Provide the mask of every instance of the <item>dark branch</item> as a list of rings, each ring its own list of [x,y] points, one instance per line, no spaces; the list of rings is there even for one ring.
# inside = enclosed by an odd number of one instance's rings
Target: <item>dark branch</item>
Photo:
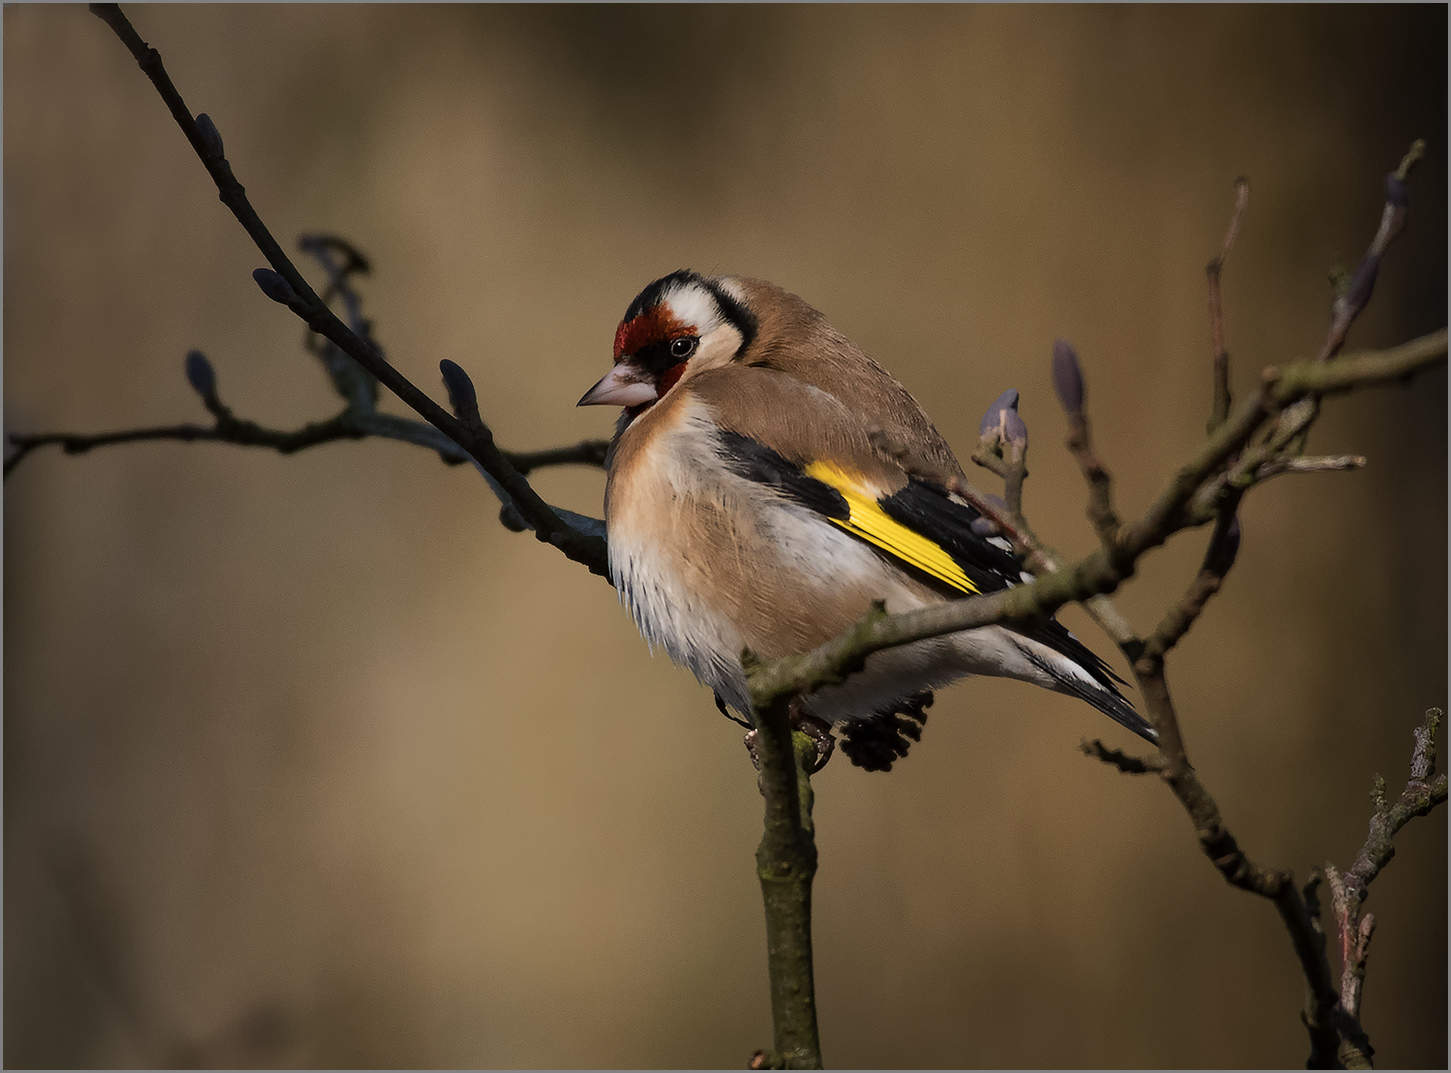
[[[275,429],[229,415],[212,426],[185,424],[85,434],[69,433],[11,434],[6,439],[17,449],[4,463],[5,478],[32,452],[45,446],[59,446],[66,454],[79,454],[114,444],[164,440],[187,442],[207,441],[273,449],[285,455],[335,441],[382,438],[426,447],[438,452],[447,463],[456,464],[470,460],[460,447],[429,424],[389,415],[345,410],[332,418],[293,430]],[[546,467],[573,464],[602,466],[608,442],[591,440],[569,446],[530,452],[506,452],[506,457],[522,475]]]
[[[328,339],[476,461],[491,483],[539,538],[601,576],[608,576],[606,546],[601,534],[572,523],[551,508],[498,448],[487,425],[472,429],[457,420],[384,360],[379,350],[344,325],[301,275],[250,204],[227,159],[218,152],[221,138],[204,136],[164,68],[159,53],[142,40],[116,4],[93,4],[90,9],[114,30],[152,82],[218,188],[221,198],[292,293],[283,303],[314,331]]]
[[[1120,521],[1112,505],[1112,480],[1093,450],[1088,416],[1086,412],[1086,391],[1081,366],[1075,350],[1066,340],[1060,340],[1055,344],[1053,363],[1055,389],[1066,415],[1069,426],[1066,447],[1077,463],[1089,487],[1088,516],[1104,550],[1112,558],[1116,558]]]
[[[1126,753],[1116,748],[1105,746],[1100,740],[1096,739],[1091,742],[1086,741],[1080,742],[1080,750],[1087,756],[1100,760],[1126,774],[1150,774],[1159,773],[1162,769],[1162,761],[1158,755],[1139,756]]]

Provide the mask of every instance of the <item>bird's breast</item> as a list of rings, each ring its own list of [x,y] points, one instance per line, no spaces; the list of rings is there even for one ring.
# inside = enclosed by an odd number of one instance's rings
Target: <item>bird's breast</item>
[[[739,708],[745,699],[739,658],[744,648],[765,659],[803,652],[835,636],[863,615],[873,599],[884,599],[894,612],[922,603],[919,587],[907,585],[867,546],[769,486],[739,477],[723,459],[717,417],[701,400],[685,396],[667,410],[645,414],[622,433],[613,458],[605,497],[611,577],[644,636]]]

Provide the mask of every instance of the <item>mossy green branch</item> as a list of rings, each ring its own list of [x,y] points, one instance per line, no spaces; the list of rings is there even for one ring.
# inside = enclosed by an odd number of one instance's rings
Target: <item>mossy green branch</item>
[[[812,792],[807,771],[816,754],[816,745],[807,735],[792,731],[787,697],[753,711],[761,788],[765,801],[764,831],[756,856],[766,920],[769,977],[774,1029],[774,1053],[759,1056],[755,1064],[775,1068],[822,1069],[815,1001],[811,930],[811,887],[818,863],[811,816]]]

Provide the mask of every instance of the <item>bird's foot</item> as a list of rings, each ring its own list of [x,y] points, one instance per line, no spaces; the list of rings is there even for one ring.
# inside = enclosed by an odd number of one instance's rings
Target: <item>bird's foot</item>
[[[792,729],[798,730],[808,736],[816,746],[816,756],[807,769],[807,775],[814,775],[822,769],[833,754],[836,742],[829,723],[805,711],[799,697],[790,703],[788,715]],[[756,769],[761,770],[758,750],[759,732],[751,728],[744,736],[744,745]]]
[[[790,710],[793,728],[802,732],[813,741],[816,747],[816,757],[807,770],[807,775],[813,775],[822,770],[833,754],[836,744],[836,740],[832,733],[831,724],[822,719],[807,712],[797,702],[800,698],[792,703]]]

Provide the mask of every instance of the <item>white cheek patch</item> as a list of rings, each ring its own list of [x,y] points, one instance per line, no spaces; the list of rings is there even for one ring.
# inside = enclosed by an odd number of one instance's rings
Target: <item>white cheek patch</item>
[[[720,326],[723,319],[717,307],[715,299],[705,287],[691,283],[670,291],[663,301],[675,319],[694,328],[697,335],[703,338]]]
[[[733,359],[744,341],[743,335],[732,324],[725,322],[707,334],[701,335],[699,348],[691,361],[691,367],[696,370],[723,366]]]

